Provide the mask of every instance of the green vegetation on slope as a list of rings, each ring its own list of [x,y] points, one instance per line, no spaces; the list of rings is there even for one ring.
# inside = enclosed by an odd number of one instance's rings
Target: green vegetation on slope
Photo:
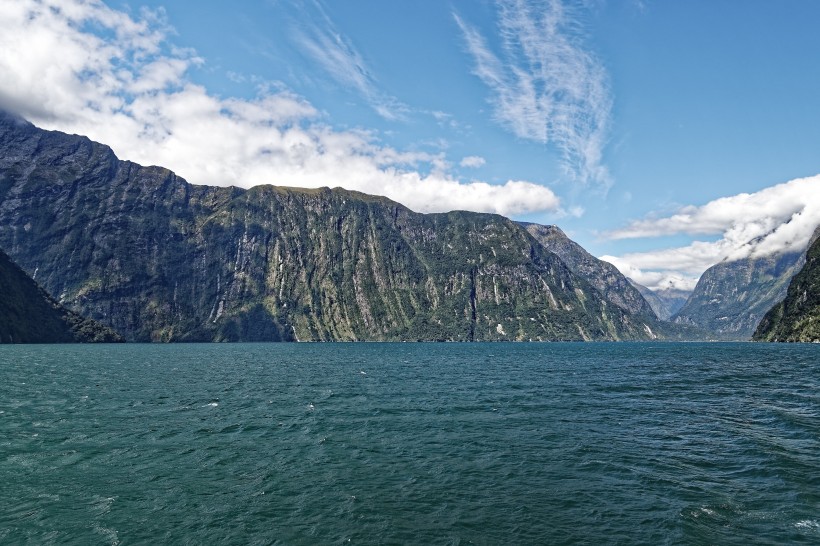
[[[548,226],[530,223],[522,223],[526,230],[543,246],[548,250],[558,255],[567,266],[576,274],[589,281],[607,300],[631,313],[648,317],[654,320],[658,317],[644,297],[614,265],[595,258],[579,245],[567,237],[561,229],[556,226]]]
[[[81,342],[115,342],[122,341],[121,337],[108,328],[92,320],[85,319],[63,307],[47,294],[44,290],[10,259],[5,252],[0,251],[0,343],[58,343]]]
[[[85,138],[40,130],[20,120],[0,115],[0,243],[28,271],[36,270],[43,285],[69,306],[109,325],[133,341],[336,340],[591,340],[652,339],[654,335],[645,320],[611,303],[516,223],[497,215],[471,213],[419,214],[387,199],[339,189],[305,189],[259,186],[246,190],[191,185],[167,170],[118,160],[110,149]]]
[[[672,318],[675,322],[699,327],[713,333],[717,339],[736,340],[749,340],[762,317],[776,303],[785,297],[789,281],[804,263],[803,253],[786,253],[756,258],[749,258],[716,264],[704,272],[686,303]]]
[[[812,243],[807,252],[805,264],[800,272],[791,281],[785,299],[776,305],[764,316],[755,332],[753,339],[761,341],[820,342],[820,237],[820,227],[815,232]]]

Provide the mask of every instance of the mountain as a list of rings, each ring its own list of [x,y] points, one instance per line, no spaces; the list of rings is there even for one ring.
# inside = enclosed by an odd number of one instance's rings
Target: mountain
[[[704,272],[688,300],[672,319],[678,323],[694,325],[713,333],[716,339],[745,340],[751,337],[765,313],[785,297],[790,280],[803,267],[805,252],[791,252],[756,258],[750,258],[722,262],[713,266]]]
[[[662,320],[669,320],[685,303],[691,292],[673,288],[668,288],[660,290],[653,290],[638,283],[629,278],[630,283],[635,287],[649,304],[657,316]]]
[[[6,253],[0,250],[0,343],[59,343],[82,342],[119,342],[123,339],[112,330],[92,320],[86,319],[62,306],[46,293],[43,289],[12,261]]]
[[[764,341],[820,342],[820,226],[814,233],[806,255],[805,264],[798,274],[793,277],[787,291],[785,299],[773,307],[763,318],[754,334],[753,340]]]
[[[110,148],[83,137],[43,130],[5,113],[0,116],[0,244],[26,271],[37,271],[38,281],[67,306],[113,327],[131,341],[327,340],[591,340],[649,339],[654,337],[646,321],[605,300],[593,286],[569,270],[559,257],[541,246],[524,228],[502,216],[458,211],[444,214],[418,214],[388,199],[340,189],[304,189],[262,186],[250,188],[194,186],[167,170],[118,160]]]
[[[597,259],[576,243],[567,237],[561,229],[553,225],[544,225],[522,222],[521,224],[543,247],[559,256],[572,272],[588,281],[603,295],[606,300],[633,314],[645,316],[657,319],[656,315],[649,304],[641,294],[615,266],[607,262]]]
[[[645,323],[652,334],[665,339],[694,340],[708,338],[710,334],[697,326],[683,323],[679,324],[666,322],[671,316],[684,302],[688,293],[679,290],[669,289],[656,293],[624,276],[614,265],[594,257],[572,240],[558,226],[519,222],[543,247],[559,256],[571,271],[588,282],[598,290],[606,300],[635,316],[643,317]]]
[[[572,240],[557,226],[523,222],[519,222],[542,246],[559,257],[572,272],[591,284],[608,302],[621,308],[634,317],[641,317],[651,338],[674,340],[698,340],[708,338],[708,333],[695,326],[671,323],[660,319],[649,302],[631,280],[624,276],[614,265],[594,257]]]

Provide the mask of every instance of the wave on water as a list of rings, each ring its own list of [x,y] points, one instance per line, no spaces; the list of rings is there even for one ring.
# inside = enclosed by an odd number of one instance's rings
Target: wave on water
[[[820,544],[820,420],[820,346],[807,345],[659,343],[655,344],[493,344],[352,344],[122,345],[83,347],[11,346],[0,349],[0,472],[4,509],[0,511],[0,543],[217,544],[433,544]]]

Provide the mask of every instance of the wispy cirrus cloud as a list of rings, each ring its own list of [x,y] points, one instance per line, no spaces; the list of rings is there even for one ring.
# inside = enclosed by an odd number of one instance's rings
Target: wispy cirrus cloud
[[[582,9],[561,0],[498,0],[498,25],[500,41],[500,53],[496,53],[481,33],[455,13],[455,18],[475,63],[474,72],[492,91],[491,102],[496,120],[518,137],[555,146],[560,153],[565,171],[581,184],[595,184],[607,189],[611,184],[611,176],[601,160],[610,125],[612,101],[607,72],[597,57],[584,46],[584,35],[580,22]]]
[[[670,279],[678,279],[672,284],[693,286],[700,274],[709,267],[724,260],[732,261],[747,258],[756,258],[786,252],[801,252],[806,248],[814,231],[820,224],[820,176],[803,178],[772,186],[753,193],[743,193],[714,200],[700,206],[683,206],[672,215],[644,218],[604,235],[611,239],[651,238],[683,234],[697,236],[720,236],[716,241],[695,241],[685,246],[624,255],[601,257],[615,265],[624,273],[650,288],[669,285]]]
[[[336,186],[390,197],[422,212],[462,209],[511,215],[539,211],[559,211],[559,198],[548,188],[525,181],[511,180],[502,185],[462,181],[450,173],[444,155],[401,151],[380,144],[372,132],[357,130],[337,130],[324,123],[322,114],[304,99],[275,85],[259,86],[259,96],[250,100],[218,96],[187,79],[190,68],[207,63],[193,52],[167,43],[171,30],[161,12],[142,11],[138,17],[113,9],[99,0],[14,0],[0,3],[0,108],[20,114],[41,127],[86,135],[111,146],[120,157],[141,163],[167,166],[193,183],[249,187],[260,183],[307,187]]]
[[[303,19],[299,27],[293,31],[295,43],[305,55],[319,66],[338,84],[356,92],[384,119],[392,121],[403,120],[410,109],[396,98],[386,93],[379,88],[376,78],[350,39],[339,31],[320,3],[313,2],[302,5]]]

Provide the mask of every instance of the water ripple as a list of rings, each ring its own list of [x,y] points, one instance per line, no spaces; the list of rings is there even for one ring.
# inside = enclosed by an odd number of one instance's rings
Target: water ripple
[[[0,542],[12,544],[599,544],[817,544],[820,538],[820,348],[806,344],[307,344],[64,346],[0,346]]]

